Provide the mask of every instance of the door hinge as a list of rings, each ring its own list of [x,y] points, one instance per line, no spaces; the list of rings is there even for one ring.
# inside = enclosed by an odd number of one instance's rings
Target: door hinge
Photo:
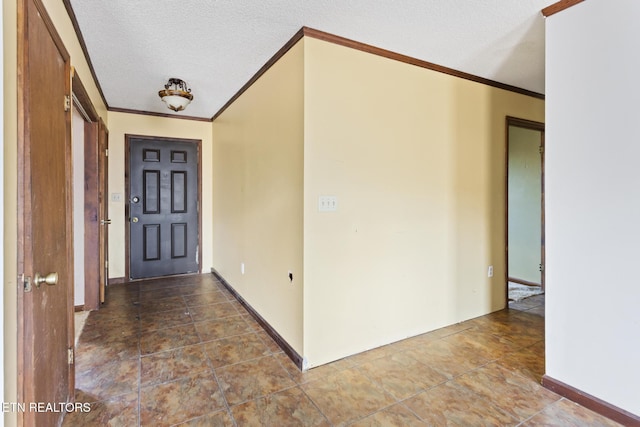
[[[105,156],[108,157],[109,155],[109,149],[105,149]]]
[[[64,111],[67,112],[71,109],[71,100],[70,96],[66,95],[65,94],[64,101]]]
[[[21,276],[21,280],[23,284],[24,290],[24,292],[31,292],[32,290],[31,276],[25,276],[23,273]]]
[[[544,270],[543,264],[539,264],[539,271],[541,272],[545,271]]]
[[[74,348],[72,347],[70,348],[68,348],[68,363],[69,365],[73,365],[74,363]]]
[[[540,145],[542,146],[539,146],[539,153],[542,154],[544,153],[544,146]]]
[[[108,268],[109,262],[108,260],[105,260],[105,268],[109,269]]]

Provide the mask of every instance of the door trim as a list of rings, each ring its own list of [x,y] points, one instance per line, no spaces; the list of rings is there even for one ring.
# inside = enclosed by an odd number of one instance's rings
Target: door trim
[[[28,76],[29,70],[28,50],[29,40],[28,33],[29,3],[33,4],[40,16],[65,64],[65,92],[71,97],[71,75],[70,56],[63,43],[41,0],[18,0],[17,7],[17,162],[17,231],[16,260],[18,276],[17,289],[17,402],[25,402],[27,390],[32,387],[34,383],[27,383],[25,376],[25,323],[24,276],[32,273],[33,267],[29,258],[25,256],[32,242],[31,237],[26,234],[32,210],[29,185],[31,172],[30,149],[30,115]],[[68,289],[67,304],[67,348],[74,348],[74,306],[73,302],[74,286],[72,272],[66,285]],[[66,231],[67,271],[73,272],[73,253],[72,249],[73,229],[73,211],[70,211],[65,225]],[[71,114],[65,114],[66,127],[65,158],[67,172],[71,169]],[[75,393],[75,370],[71,367],[69,371],[69,399],[73,401]],[[19,427],[30,421],[28,411],[19,411],[17,418]],[[71,174],[65,173],[65,184],[68,190],[72,187]],[[67,191],[67,206],[72,206],[72,192]]]
[[[509,280],[508,261],[509,223],[509,200],[508,193],[509,189],[508,185],[509,175],[509,127],[512,126],[534,130],[541,132],[541,139],[540,143],[542,148],[541,163],[541,261],[543,268],[541,272],[541,287],[544,292],[545,286],[545,273],[544,269],[545,263],[545,193],[544,189],[545,183],[544,177],[545,173],[545,125],[544,123],[518,118],[510,116],[506,116],[505,123],[505,162],[504,191],[505,201],[504,218],[505,222],[504,239],[504,246],[505,250],[504,255],[505,268],[504,272],[505,288],[505,306],[508,306],[508,284]]]
[[[98,202],[97,211],[98,239],[97,243],[98,247],[98,276],[99,302],[104,304],[106,290],[109,280],[109,268],[108,264],[109,256],[109,223],[110,225],[109,210],[108,179],[108,164],[109,132],[107,127],[102,118],[99,118],[96,125],[97,137],[97,153],[96,158],[98,174],[97,191]]]
[[[130,143],[131,139],[139,139],[159,141],[172,141],[192,143],[197,145],[198,159],[197,171],[198,169],[197,190],[198,234],[198,272],[193,274],[202,274],[202,209],[201,205],[202,201],[202,140],[198,139],[193,139],[166,137],[157,137],[145,135],[125,134],[125,237],[125,276],[124,283],[150,279],[149,278],[137,279],[130,279],[130,223],[129,219],[130,211],[130,178],[129,174],[130,164]]]
[[[85,271],[84,280],[84,288],[85,296],[83,310],[94,310],[99,308],[99,267],[98,263],[99,257],[99,239],[98,220],[99,204],[97,190],[99,185],[97,172],[98,156],[98,123],[99,117],[78,74],[73,69],[72,88],[74,106],[78,105],[84,112],[85,119],[84,130],[84,170],[85,180],[84,203],[84,220],[85,252],[90,255],[85,257],[84,267]]]

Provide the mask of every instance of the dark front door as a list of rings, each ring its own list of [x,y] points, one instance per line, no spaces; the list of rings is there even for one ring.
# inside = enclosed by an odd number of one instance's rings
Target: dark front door
[[[129,206],[130,278],[134,279],[197,272],[199,271],[199,248],[198,169],[199,147],[198,141],[128,136],[129,154],[129,187],[128,202]]]
[[[73,356],[73,272],[71,188],[70,79],[69,55],[62,44],[40,0],[26,0],[18,3],[19,48],[19,72],[18,215],[17,247],[18,271],[23,274],[18,292],[18,403],[25,404],[24,410],[19,410],[19,424],[26,426],[53,426],[61,424],[63,414],[59,405],[73,399],[74,381]],[[56,409],[39,411],[29,405],[52,403]]]

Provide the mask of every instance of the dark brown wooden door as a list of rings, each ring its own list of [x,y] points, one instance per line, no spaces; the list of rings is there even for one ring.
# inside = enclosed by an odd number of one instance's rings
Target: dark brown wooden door
[[[143,138],[131,137],[129,141],[129,184],[130,268],[130,276],[132,279],[199,272],[198,161],[198,144],[192,141]]]
[[[73,398],[73,371],[68,352],[73,346],[73,292],[71,183],[70,104],[65,105],[70,94],[70,75],[69,56],[50,21],[40,0],[19,1],[19,104],[18,268],[24,275],[25,286],[21,285],[18,294],[18,351],[19,399],[28,405],[32,402],[66,403]],[[27,411],[19,413],[24,426],[57,426],[64,414],[59,411]],[[48,283],[39,283],[38,276],[48,276]]]
[[[108,256],[108,226],[111,222],[108,211],[108,129],[104,123],[100,118],[98,129],[98,182],[99,188],[98,195],[100,218],[99,241],[99,258],[100,262],[99,285],[99,290],[100,302],[104,304],[105,298],[105,288],[108,282],[109,273]]]

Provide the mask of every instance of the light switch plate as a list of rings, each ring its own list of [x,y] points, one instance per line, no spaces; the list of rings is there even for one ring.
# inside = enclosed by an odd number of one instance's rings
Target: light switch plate
[[[333,212],[337,211],[337,196],[319,196],[318,205],[318,212]]]

